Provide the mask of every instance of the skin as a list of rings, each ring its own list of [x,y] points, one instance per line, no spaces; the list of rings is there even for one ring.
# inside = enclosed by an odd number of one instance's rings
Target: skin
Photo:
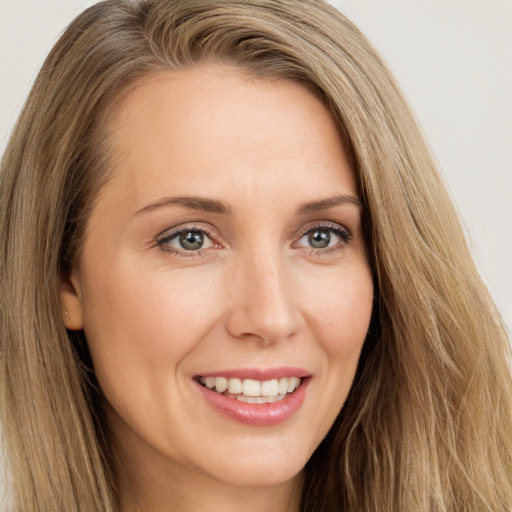
[[[290,81],[253,79],[225,66],[206,64],[192,68],[153,75],[128,93],[109,121],[116,155],[112,178],[96,198],[81,253],[70,275],[62,280],[61,297],[66,327],[85,331],[98,380],[110,406],[107,416],[118,459],[116,468],[122,511],[200,511],[269,511],[299,510],[304,465],[329,430],[349,392],[370,320],[373,297],[372,278],[365,247],[354,175],[334,121],[325,106],[305,88]],[[272,426],[245,425],[219,413],[200,394],[195,376],[235,368],[273,368],[285,366],[304,368],[311,376],[302,407],[289,419]],[[206,198],[223,203],[225,212],[193,208],[182,204],[166,203],[167,199],[186,196]],[[204,233],[202,250],[185,250],[172,230],[183,228]],[[316,229],[330,239],[328,247],[312,248],[309,234]],[[341,196],[350,199],[321,204],[317,202]],[[316,207],[302,208],[316,201]]]

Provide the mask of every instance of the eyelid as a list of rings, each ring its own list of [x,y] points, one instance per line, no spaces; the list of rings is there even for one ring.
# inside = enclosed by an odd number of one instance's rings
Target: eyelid
[[[165,230],[156,236],[156,246],[160,248],[163,251],[185,257],[204,256],[206,252],[213,248],[217,248],[221,246],[211,228],[207,226],[193,223],[188,223],[180,225]],[[181,250],[165,244],[169,241],[173,239],[182,233],[188,231],[197,231],[203,233],[207,238],[211,240],[213,247],[191,251],[188,251],[184,249]]]
[[[312,255],[317,254],[322,254],[324,255],[341,250],[353,239],[353,236],[348,228],[338,223],[330,221],[315,221],[301,228],[301,229],[295,237],[294,246],[308,233],[316,229],[322,229],[333,232],[339,237],[341,238],[341,242],[334,245],[323,248],[305,247],[303,246],[298,249],[306,249],[311,252]]]
[[[212,249],[221,248],[223,245],[218,242],[218,238],[212,228],[206,225],[197,223],[188,223],[166,229],[157,235],[155,245],[163,251],[181,256],[190,257],[198,257],[203,256]],[[342,250],[353,238],[349,229],[338,223],[331,221],[313,221],[305,225],[295,234],[292,246],[299,249],[307,249],[312,255],[319,254],[327,255],[327,254]],[[168,241],[176,237],[181,233],[187,231],[198,231],[204,234],[212,242],[213,247],[188,251],[184,249],[175,248],[167,244]],[[317,248],[303,246],[297,247],[298,242],[307,234],[316,229],[322,229],[333,232],[342,240],[332,246],[324,248]]]
[[[298,231],[295,237],[296,240],[298,240],[306,234],[311,231],[315,229],[324,229],[343,233],[346,237],[351,239],[353,238],[350,230],[344,226],[336,222],[330,221],[314,221],[309,223]]]
[[[185,231],[198,231],[203,232],[209,236],[209,238],[213,236],[211,228],[202,224],[191,222],[193,223],[189,223],[181,224],[171,228],[167,228],[156,236],[156,240],[159,241],[171,238],[176,235]]]

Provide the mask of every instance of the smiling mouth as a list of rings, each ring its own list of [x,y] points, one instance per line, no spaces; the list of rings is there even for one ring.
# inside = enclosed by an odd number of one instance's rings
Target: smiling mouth
[[[285,377],[263,381],[251,379],[228,378],[220,376],[204,377],[200,376],[195,379],[203,386],[221,395],[247,403],[256,404],[260,404],[273,403],[281,400],[296,390],[302,384],[302,379],[298,377]]]

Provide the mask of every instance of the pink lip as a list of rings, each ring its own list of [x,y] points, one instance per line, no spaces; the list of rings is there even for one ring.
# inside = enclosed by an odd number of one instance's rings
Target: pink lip
[[[195,380],[196,384],[203,396],[214,409],[231,419],[243,424],[254,426],[271,426],[282,422],[294,415],[300,408],[304,401],[307,387],[311,379],[307,378],[302,380],[301,384],[294,392],[289,394],[283,399],[274,403],[260,404],[249,404],[223,395],[210,390]],[[217,376],[226,376],[225,372],[221,374],[216,373]]]
[[[292,367],[281,367],[279,368],[262,369],[260,368],[248,368],[229,370],[222,370],[213,372],[203,373],[197,376],[206,377],[218,377],[246,379],[251,379],[264,381],[284,377],[297,377],[302,378],[309,377],[311,374],[304,369]]]

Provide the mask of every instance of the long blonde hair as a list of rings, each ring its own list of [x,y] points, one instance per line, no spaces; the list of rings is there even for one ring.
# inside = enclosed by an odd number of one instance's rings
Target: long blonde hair
[[[509,364],[510,351],[503,325],[473,264],[456,215],[416,123],[393,78],[366,39],[344,16],[321,0],[107,0],[88,9],[71,24],[48,57],[34,85],[2,160],[0,179],[0,258],[2,273],[0,296],[1,423],[13,511],[112,512],[116,510],[115,480],[102,417],[101,392],[97,389],[83,336],[65,331],[58,298],[58,283],[77,255],[93,199],[109,175],[109,148],[105,125],[108,114],[127,88],[154,71],[191,66],[205,60],[233,64],[257,76],[294,79],[313,90],[331,110],[350,149],[365,208],[366,232],[377,290],[372,321],[352,390],[330,433],[307,464],[302,509],[306,511],[402,512],[507,511],[512,509],[512,394]]]

